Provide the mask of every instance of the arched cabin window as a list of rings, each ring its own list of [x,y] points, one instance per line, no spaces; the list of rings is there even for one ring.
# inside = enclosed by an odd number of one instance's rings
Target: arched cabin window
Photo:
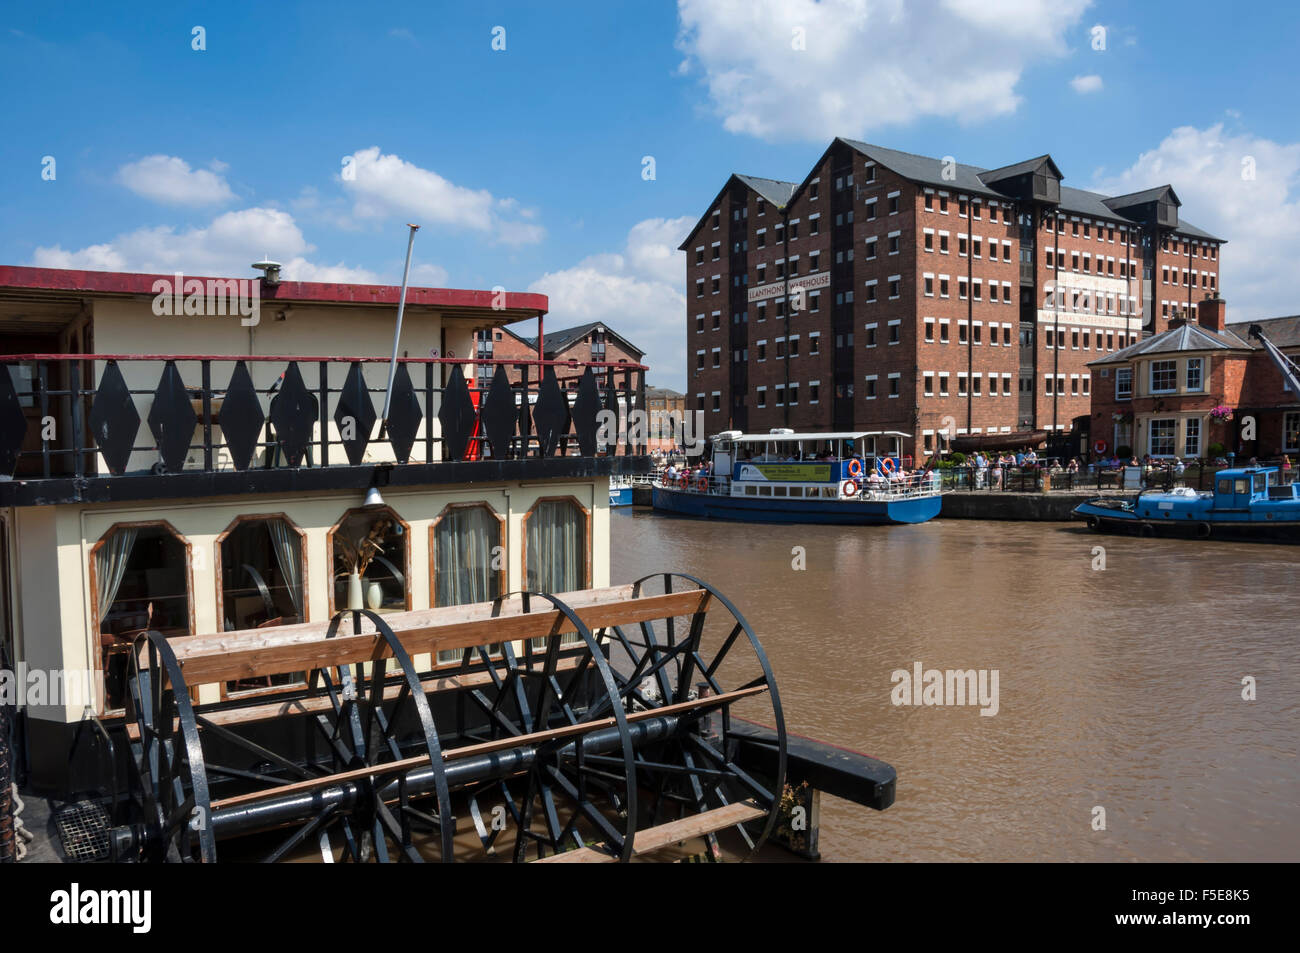
[[[364,608],[371,608],[372,584],[377,584],[379,598],[374,610],[379,612],[409,610],[411,606],[409,579],[410,566],[409,527],[389,506],[356,508],[348,511],[328,533],[328,551],[334,580],[330,590],[330,613],[349,608],[349,586],[351,573],[358,572],[361,577],[361,595]]]
[[[283,515],[240,516],[217,539],[218,612],[224,631],[270,628],[307,621],[307,599],[304,568],[306,563],[306,536]],[[229,693],[301,686],[307,680],[304,671],[225,683],[224,690]]]
[[[525,577],[528,590],[555,594],[584,589],[590,585],[590,513],[571,497],[540,499],[524,516],[525,550]],[[576,633],[562,636],[562,645],[580,641],[580,637]],[[535,649],[544,648],[544,640],[538,639],[532,641]]]
[[[193,634],[190,562],[190,544],[166,522],[115,523],[93,547],[90,555],[93,607],[100,644],[100,664],[104,679],[104,711],[124,708],[127,662],[135,636],[148,629],[155,629],[167,637]]]
[[[430,588],[434,607],[460,605],[490,601],[499,597],[505,590],[505,521],[484,503],[449,504],[439,515],[430,528],[431,577]],[[438,651],[437,664],[453,664],[462,660],[463,649]]]

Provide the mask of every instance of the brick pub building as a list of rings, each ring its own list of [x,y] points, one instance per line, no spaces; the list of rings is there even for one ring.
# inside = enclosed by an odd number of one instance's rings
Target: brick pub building
[[[992,170],[836,138],[801,183],[732,175],[680,247],[687,252],[688,408],[703,409],[707,434],[729,429],[894,430],[912,434],[900,451],[918,458],[944,446],[945,437],[997,435],[1012,442],[1035,431],[1060,434],[1090,422],[1093,375],[1088,363],[1165,329],[1175,312],[1194,316],[1201,297],[1217,290],[1221,240],[1179,219],[1179,198],[1170,185],[1115,197],[1061,186],[1062,174],[1049,155]]]
[[[1252,456],[1264,459],[1300,452],[1300,396],[1288,389],[1284,377],[1265,349],[1249,335],[1249,323],[1226,324],[1226,303],[1215,295],[1200,301],[1194,321],[1175,316],[1165,331],[1116,353],[1096,359],[1090,365],[1097,382],[1093,399],[1093,441],[1105,441],[1110,451],[1127,446],[1135,456],[1200,458],[1216,456],[1215,444],[1244,461]],[[1300,315],[1252,322],[1292,361],[1300,357]],[[1231,419],[1217,419],[1212,411],[1223,406],[1232,409]]]

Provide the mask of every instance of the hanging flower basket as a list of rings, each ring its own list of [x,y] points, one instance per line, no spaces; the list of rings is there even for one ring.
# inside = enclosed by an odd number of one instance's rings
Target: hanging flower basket
[[[1227,422],[1233,419],[1234,409],[1226,405],[1220,405],[1211,409],[1209,413],[1212,419],[1222,422]]]

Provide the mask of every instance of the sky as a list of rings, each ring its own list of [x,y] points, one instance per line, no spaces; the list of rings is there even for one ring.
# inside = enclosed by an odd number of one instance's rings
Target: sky
[[[1182,200],[1182,218],[1227,240],[1220,282],[1230,321],[1297,313],[1291,274],[1300,245],[1300,138],[1294,92],[1300,87],[1300,4],[1017,0],[703,0],[553,3],[51,3],[7,6],[0,24],[0,101],[6,121],[0,149],[0,264],[204,275],[253,275],[248,264],[269,254],[292,280],[397,283],[401,277],[407,222],[419,223],[410,281],[425,286],[539,291],[550,296],[549,329],[601,320],[647,351],[650,384],[682,389],[685,379],[685,260],[678,246],[733,172],[800,181],[836,135],[991,168],[1050,152],[1071,186],[1119,193],[1170,183]]]

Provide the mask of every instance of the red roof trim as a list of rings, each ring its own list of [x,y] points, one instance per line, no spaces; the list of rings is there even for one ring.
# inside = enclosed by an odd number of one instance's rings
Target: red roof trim
[[[0,289],[15,289],[154,296],[153,284],[158,280],[173,280],[175,275],[86,271],[10,266],[0,266]],[[400,286],[283,281],[272,288],[262,287],[262,300],[316,302],[327,304],[397,305],[400,295]],[[491,310],[496,296],[493,291],[411,287],[407,288],[407,301],[410,305]],[[495,310],[529,311],[540,316],[548,311],[549,303],[546,294],[506,292],[503,307]],[[185,280],[230,280],[225,277],[186,275]],[[243,276],[251,280],[261,280],[255,276]]]

